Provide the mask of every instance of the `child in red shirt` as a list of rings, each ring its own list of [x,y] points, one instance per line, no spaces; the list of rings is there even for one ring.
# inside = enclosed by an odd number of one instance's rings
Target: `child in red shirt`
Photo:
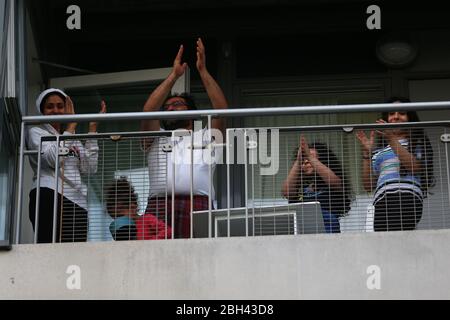
[[[137,214],[138,208],[137,196],[132,185],[128,181],[124,176],[119,179],[114,181],[107,190],[107,210],[109,214],[114,220],[110,226],[110,232],[115,240],[144,240],[167,239],[172,237],[172,229],[152,214],[145,214],[141,216]]]

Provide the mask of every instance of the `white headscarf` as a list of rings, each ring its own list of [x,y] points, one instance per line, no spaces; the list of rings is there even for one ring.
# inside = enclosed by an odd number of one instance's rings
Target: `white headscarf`
[[[41,104],[44,99],[49,95],[53,93],[58,93],[64,96],[65,97],[67,97],[67,94],[62,91],[62,90],[54,88],[50,88],[45,90],[38,96],[38,97],[36,101],[36,106],[38,113],[38,114],[42,114],[41,108]]]

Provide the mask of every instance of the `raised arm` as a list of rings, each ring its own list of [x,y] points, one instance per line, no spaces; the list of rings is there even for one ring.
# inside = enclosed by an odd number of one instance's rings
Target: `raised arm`
[[[65,109],[64,113],[67,115],[73,115],[75,114],[73,102],[69,96],[67,96],[66,99],[65,105]],[[77,123],[75,122],[71,122],[73,123],[68,123],[65,129],[65,132],[67,132],[71,134],[75,134],[76,132]]]
[[[146,112],[159,111],[162,105],[169,94],[176,81],[183,75],[187,67],[187,63],[182,63],[182,57],[184,48],[181,44],[173,64],[173,68],[171,72],[165,80],[151,93],[144,106],[142,111]],[[160,120],[143,120],[141,123],[141,131],[160,131]]]
[[[303,152],[304,157],[310,162],[316,173],[329,187],[338,190],[342,189],[342,181],[340,177],[336,175],[336,173],[327,166],[320,161],[313,153],[311,153],[307,142],[305,138],[301,135],[301,148]]]
[[[402,166],[408,171],[412,173],[419,173],[422,168],[421,163],[415,156],[408,151],[409,150],[400,144],[399,140],[399,136],[395,135],[393,130],[388,130],[380,131],[380,132],[388,142],[394,152],[398,157]],[[376,121],[381,124],[386,123],[386,120],[380,119]]]
[[[218,84],[208,71],[206,65],[206,59],[205,48],[203,43],[200,37],[197,41],[197,60],[196,65],[202,81],[209,98],[214,109],[226,109],[228,106],[228,104],[222,90]],[[212,128],[217,129],[224,133],[225,129],[225,118],[220,118],[218,119],[212,119]]]
[[[90,122],[89,125],[89,133],[95,133],[97,132],[97,128],[98,124],[97,122]],[[106,104],[104,100],[101,101],[100,112],[98,113],[106,113],[107,111]]]
[[[369,139],[363,131],[360,130],[355,133],[357,138],[361,144],[363,164],[362,167],[362,180],[364,188],[367,192],[371,192],[376,184],[377,179],[373,176],[371,158],[372,151],[374,144],[375,133],[372,129]]]
[[[99,150],[98,143],[96,139],[90,139],[86,141],[84,147],[81,143],[80,158],[80,172],[88,174],[93,174],[97,172],[98,162],[98,156]],[[89,122],[89,133],[97,133],[97,122]],[[102,99],[100,109],[100,113],[106,113],[106,103]]]
[[[283,183],[282,188],[282,192],[283,196],[289,200],[294,200],[298,194],[299,189],[301,184],[300,181],[301,166],[301,162],[297,157],[294,162],[286,180]]]
[[[300,142],[296,158],[289,172],[287,179],[283,182],[282,189],[282,195],[289,200],[295,200],[299,192],[298,192],[301,185],[301,174],[303,158],[303,154],[301,140]]]

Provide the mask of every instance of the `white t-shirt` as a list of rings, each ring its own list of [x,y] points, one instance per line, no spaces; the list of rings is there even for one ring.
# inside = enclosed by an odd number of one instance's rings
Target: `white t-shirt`
[[[192,140],[190,135],[191,131],[183,130],[178,130],[174,136],[168,137],[156,138],[149,148],[148,155],[148,161],[150,185],[149,197],[171,195],[173,183],[173,171],[175,168],[175,194],[180,195],[190,195],[191,189],[191,149]],[[211,139],[207,128],[193,132],[194,138],[194,148],[192,156],[193,164],[193,195],[209,195],[209,167],[211,162],[212,178],[214,175],[216,164],[221,162],[222,148],[214,148],[210,145]],[[214,187],[212,186],[211,200],[215,199]],[[167,146],[171,147],[171,151],[167,152]],[[183,132],[188,135],[179,135]]]

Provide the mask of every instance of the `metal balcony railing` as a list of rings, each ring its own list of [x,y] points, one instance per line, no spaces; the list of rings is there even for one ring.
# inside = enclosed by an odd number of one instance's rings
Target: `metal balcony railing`
[[[19,174],[19,199],[16,217],[16,244],[20,240],[21,219],[25,217],[23,172],[25,156],[32,157],[36,167],[36,186],[42,185],[43,171],[54,178],[53,200],[51,219],[44,218],[39,210],[41,189],[37,186],[29,214],[34,223],[34,242],[42,242],[38,231],[51,225],[51,242],[166,239],[181,238],[278,235],[318,233],[383,231],[450,228],[449,121],[387,124],[350,124],[311,126],[228,128],[224,138],[220,133],[208,130],[194,131],[124,132],[47,136],[42,139],[37,150],[27,150],[24,136],[29,125],[52,122],[121,121],[150,119],[207,117],[210,129],[212,117],[241,117],[356,112],[392,111],[392,104],[363,105],[215,110],[178,112],[165,112],[63,116],[23,117]],[[398,131],[407,137],[401,146],[411,154],[409,161],[394,159],[388,148],[389,136]],[[449,110],[450,102],[395,104],[395,110]],[[358,135],[369,138],[372,130],[379,132],[370,155],[364,153]],[[57,156],[53,166],[48,164],[43,149],[58,146]],[[216,166],[222,164],[222,179],[214,179]],[[243,187],[239,187],[231,176],[242,175]],[[78,146],[86,147],[87,156],[81,156]],[[243,198],[243,205],[232,205],[236,198]],[[94,140],[96,147],[87,148]],[[298,152],[303,140],[303,152]]]

